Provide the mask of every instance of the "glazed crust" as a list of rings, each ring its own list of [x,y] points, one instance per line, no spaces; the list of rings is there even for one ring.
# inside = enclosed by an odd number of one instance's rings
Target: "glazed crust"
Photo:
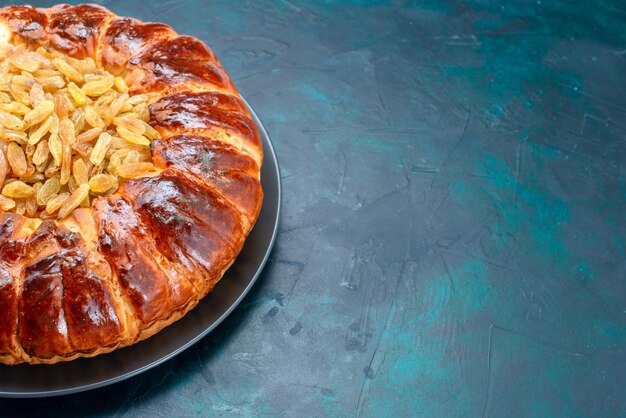
[[[124,77],[132,94],[154,93],[157,97],[150,107],[151,124],[163,137],[151,143],[153,162],[160,171],[150,176],[123,181],[115,194],[94,200],[90,209],[79,209],[62,221],[31,219],[16,214],[0,212],[0,362],[7,364],[28,363],[51,363],[98,355],[143,340],[180,318],[209,293],[237,256],[259,213],[262,200],[260,168],[263,159],[260,135],[243,101],[212,51],[202,42],[190,36],[180,36],[170,27],[160,23],[146,23],[118,16],[98,5],[60,5],[47,9],[13,5],[0,10],[0,28],[10,33],[8,43],[24,42],[51,47],[77,58],[91,57],[111,73]]]

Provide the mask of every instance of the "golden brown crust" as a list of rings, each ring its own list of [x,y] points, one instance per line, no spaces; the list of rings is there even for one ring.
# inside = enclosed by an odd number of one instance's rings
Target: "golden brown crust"
[[[11,275],[9,265],[4,262],[0,262],[0,315],[3,319],[0,323],[0,354],[11,354],[17,352],[14,337],[17,324],[17,287],[15,281]]]
[[[181,134],[200,134],[215,139],[227,142],[251,156],[260,164],[262,157],[262,152],[260,136],[257,128],[251,119],[246,107],[242,100],[234,95],[212,92],[197,92],[183,91],[166,96],[157,101],[150,106],[151,124],[165,137]]]
[[[96,58],[95,57],[99,39],[107,21],[113,17],[113,14],[101,6],[88,4],[74,6],[66,5],[58,5],[51,8],[48,14],[48,29],[50,45],[56,49],[63,52],[72,57],[81,59],[88,57]]]
[[[0,355],[8,356],[10,358],[18,355],[19,351],[15,337],[17,326],[17,320],[18,284],[11,272],[11,265],[17,261],[23,253],[25,241],[15,235],[21,228],[26,219],[18,215],[12,214],[0,214],[0,221],[0,258],[0,318],[3,318],[0,322]]]
[[[241,215],[229,202],[212,189],[198,182],[194,181],[182,172],[167,168],[158,176],[130,180],[121,186],[118,192],[132,202],[134,211],[139,215],[149,233],[154,237],[158,237],[157,248],[168,260],[176,260],[190,270],[202,269],[210,287],[217,273],[234,258],[241,248],[247,232],[243,230]]]
[[[0,19],[8,24],[9,28],[14,35],[25,41],[42,45],[48,43],[48,17],[44,12],[31,6],[9,6],[0,10]]]
[[[230,79],[211,50],[198,39],[179,35],[167,25],[120,17],[97,5],[60,5],[47,9],[24,6],[11,6],[0,9],[0,29],[10,32],[8,43],[27,43],[54,48],[76,58],[91,57],[112,73],[125,77],[132,93],[155,93],[158,99],[150,106],[151,124],[164,138],[152,143],[153,161],[159,170],[146,177],[124,181],[113,195],[95,200],[90,209],[77,209],[72,216],[58,222],[29,219],[16,214],[0,213],[0,362],[11,365],[22,362],[47,364],[102,354],[147,338],[183,316],[211,291],[238,254],[259,213],[262,197],[259,175],[262,151],[259,133]]]
[[[27,258],[23,263],[21,275],[22,289],[19,299],[19,316],[18,337],[26,353],[31,356],[42,357],[50,357],[56,354],[63,355],[72,351],[69,341],[67,326],[63,309],[62,264],[55,241],[56,225],[51,221],[45,221],[27,242],[23,258]]]
[[[89,352],[95,348],[116,343],[121,337],[124,331],[119,316],[121,309],[108,284],[110,277],[110,271],[100,271],[104,275],[98,275],[80,234],[58,227],[53,221],[44,221],[35,232],[25,246],[21,279],[23,286],[19,301],[19,338],[26,353],[31,356],[47,358],[57,355],[67,355],[76,352]]]
[[[258,216],[262,199],[262,191],[258,177],[259,171],[257,163],[250,157],[237,151],[233,146],[219,141],[212,141],[205,137],[196,135],[178,135],[162,140],[152,141],[153,159],[156,165],[162,167],[174,167],[182,171],[188,172],[198,177],[237,207],[246,218],[252,221]]]
[[[116,74],[120,74],[124,71],[129,60],[133,57],[138,57],[152,43],[156,40],[167,39],[176,36],[176,32],[169,26],[161,23],[146,23],[130,18],[115,18],[110,23],[108,28],[103,36],[102,45],[102,54],[101,58],[104,68],[110,72]]]
[[[163,92],[171,92],[183,90],[209,88],[214,91],[235,92],[234,88],[228,76],[218,63],[212,51],[203,43],[195,38],[188,36],[181,36],[171,39],[166,39],[151,43],[140,55],[128,61],[127,68],[129,75],[126,80],[132,93]]]
[[[39,45],[50,46],[75,58],[95,57],[96,50],[101,33],[107,23],[114,15],[106,9],[98,5],[88,4],[73,6],[65,4],[61,4],[48,9],[35,8],[31,6],[9,6],[0,10],[0,19],[7,23],[13,34],[25,41]]]
[[[155,258],[157,251],[154,238],[150,235],[128,202],[122,198],[117,196],[102,200],[96,201],[95,212],[100,231],[97,246],[111,265],[121,288],[125,293],[127,302],[137,318],[146,327],[158,320],[162,320],[173,311],[180,309],[194,297],[194,290],[191,284],[181,276],[176,277],[175,286],[171,285],[167,273],[159,264]]]

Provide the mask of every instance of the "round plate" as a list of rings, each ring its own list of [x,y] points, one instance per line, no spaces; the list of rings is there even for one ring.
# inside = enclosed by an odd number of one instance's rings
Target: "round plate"
[[[93,389],[115,383],[136,375],[156,366],[184,351],[210,332],[228,316],[250,290],[267,261],[276,236],[280,209],[281,186],[277,160],[268,135],[254,111],[246,102],[253,118],[259,129],[263,141],[264,161],[261,172],[261,181],[264,193],[263,205],[258,219],[239,256],[211,293],[183,318],[150,338],[132,346],[92,358],[82,358],[70,362],[51,365],[34,365],[0,366],[0,397],[46,397],[73,393]]]

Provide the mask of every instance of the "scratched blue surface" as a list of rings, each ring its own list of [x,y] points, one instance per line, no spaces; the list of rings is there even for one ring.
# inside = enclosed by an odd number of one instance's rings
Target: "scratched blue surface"
[[[284,188],[283,216],[274,255],[255,289],[221,327],[189,351],[158,368],[126,382],[92,392],[46,400],[0,401],[3,412],[92,416],[492,416],[626,416],[626,48],[626,6],[621,1],[318,1],[126,1],[101,1],[118,14],[169,23],[180,32],[200,37],[211,45],[267,127],[281,163]]]

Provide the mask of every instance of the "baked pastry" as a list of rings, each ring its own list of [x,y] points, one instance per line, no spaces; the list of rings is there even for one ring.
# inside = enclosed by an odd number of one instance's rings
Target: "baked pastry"
[[[47,9],[13,5],[0,10],[0,308],[0,362],[7,364],[28,363],[52,363],[101,354],[144,340],[183,316],[211,291],[238,254],[258,215],[262,200],[260,169],[263,157],[259,133],[237,91],[212,51],[196,38],[178,35],[170,26],[117,16],[99,5],[59,5]]]

